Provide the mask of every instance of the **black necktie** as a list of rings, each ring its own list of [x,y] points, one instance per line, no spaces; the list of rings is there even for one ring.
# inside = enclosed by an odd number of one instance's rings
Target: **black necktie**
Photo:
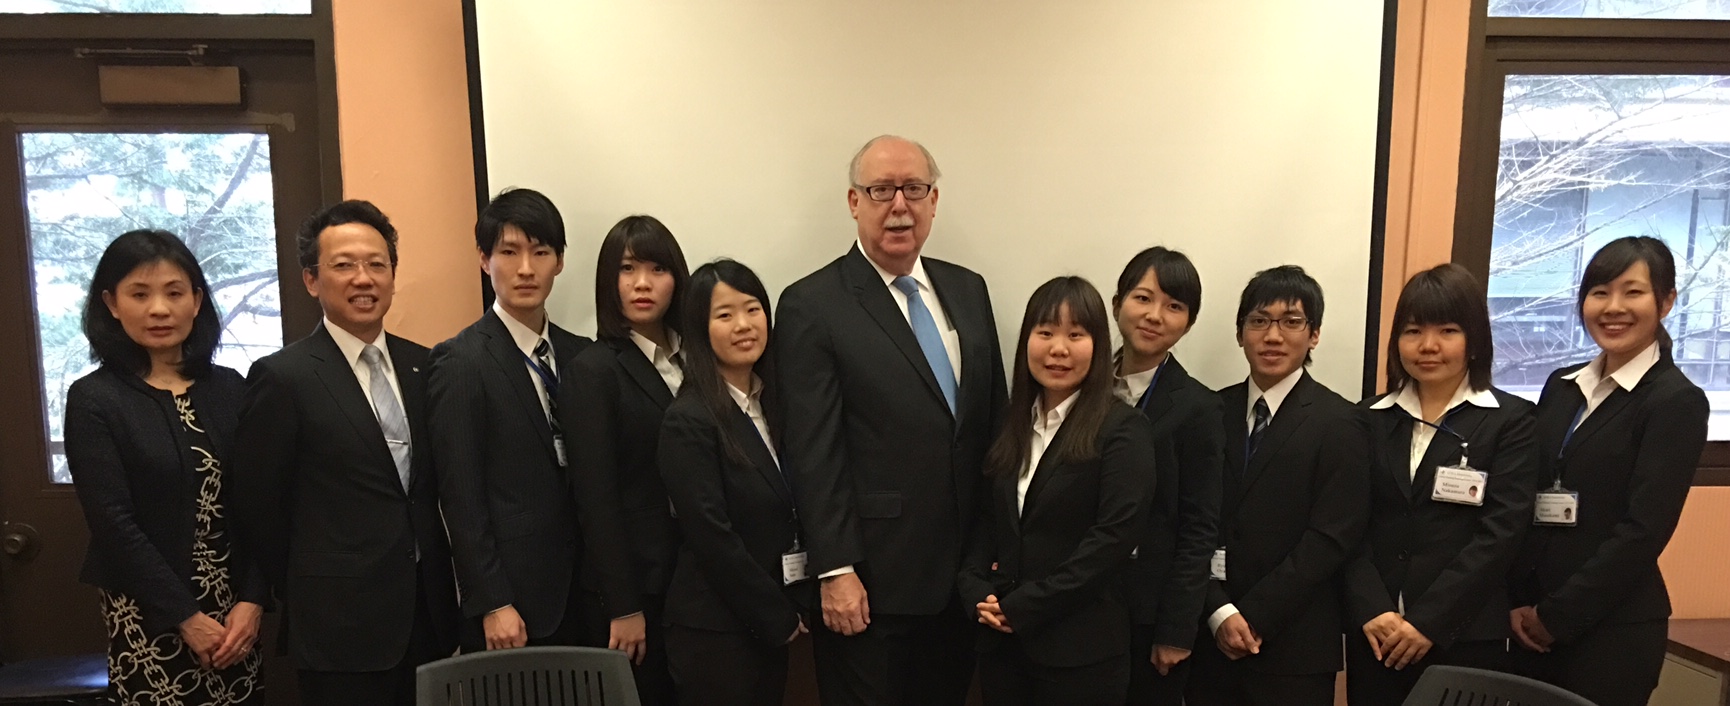
[[[548,422],[551,430],[556,437],[561,432],[557,418],[558,379],[550,358],[550,345],[547,340],[543,338],[538,342],[533,351],[534,360],[546,394],[547,404]]]
[[[1246,469],[1270,423],[1272,414],[1265,397],[1257,400],[1254,406],[1254,421],[1246,444],[1245,465]]]

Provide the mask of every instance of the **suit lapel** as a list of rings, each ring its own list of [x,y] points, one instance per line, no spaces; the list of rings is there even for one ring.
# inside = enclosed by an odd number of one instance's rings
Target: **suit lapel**
[[[672,393],[664,380],[648,358],[644,356],[633,340],[626,339],[608,339],[607,344],[612,347],[621,366],[638,387],[661,409],[665,410],[672,400]]]
[[[739,445],[764,481],[771,487],[777,496],[790,505],[792,501],[787,483],[779,467],[755,425],[744,411],[734,405],[728,412],[729,434]]]
[[[984,326],[975,326],[974,315],[981,308],[964,301],[967,297],[961,283],[950,278],[943,263],[925,260],[925,270],[936,291],[938,303],[958,337],[960,366],[956,383],[956,431],[960,430],[966,421],[964,412],[974,406],[964,403],[973,394],[990,394],[988,382],[982,387],[979,381],[989,381],[989,375],[968,375],[991,370],[986,358],[990,352],[985,336],[994,336],[996,332],[986,332]],[[942,389],[934,387],[940,399]],[[932,386],[937,384],[934,374],[931,379]],[[922,348],[919,359],[924,360]],[[929,370],[929,362],[924,365]]]
[[[1410,501],[1413,489],[1410,468],[1411,433],[1415,432],[1416,422],[1403,410],[1396,408],[1384,411],[1386,416],[1394,419],[1388,427],[1385,437],[1379,445],[1382,465],[1392,477],[1391,479],[1403,497]]]
[[[387,445],[376,415],[359,383],[353,368],[327,330],[321,324],[312,335],[314,345],[307,351],[315,362],[315,372],[334,403],[355,429],[364,444],[375,457],[375,467],[389,469],[395,481],[396,465]],[[394,485],[400,488],[400,479]]]
[[[1225,447],[1224,451],[1226,484],[1226,488],[1234,488],[1240,494],[1243,487],[1242,479],[1246,461],[1244,455],[1248,430],[1247,422],[1248,382],[1227,388],[1220,393],[1225,414]]]
[[[1580,425],[1569,439],[1565,452],[1576,448],[1607,424],[1624,409],[1633,398],[1633,393],[1617,385],[1611,393]],[[1572,424],[1572,413],[1570,413],[1568,423]],[[1565,426],[1562,434],[1568,433]],[[1652,373],[1648,372],[1648,378]]]
[[[880,327],[919,374],[929,391],[946,411],[949,407],[943,397],[942,392],[906,317],[900,310],[876,271],[855,245],[844,259],[843,272],[847,275],[848,283],[860,305]],[[958,384],[957,395],[959,401],[961,390]],[[966,337],[962,338],[965,352]]]
[[[1176,357],[1168,357],[1148,389],[1144,393],[1142,403],[1137,405],[1150,420],[1163,431],[1170,411],[1176,402],[1174,391],[1189,377],[1186,370],[1178,362]]]
[[[1308,414],[1302,410],[1310,404],[1310,387],[1316,384],[1305,371],[1275,414],[1249,462],[1243,481],[1245,490],[1252,486],[1265,470],[1272,459],[1278,457],[1283,445],[1308,419]]]
[[[1058,460],[1059,452],[1073,425],[1066,424],[1060,427],[1056,435],[1047,446],[1035,470],[1022,503],[1020,518],[1024,523],[1036,510],[1039,496],[1043,490],[1051,481],[1052,476],[1058,471],[1059,465]]]
[[[530,417],[545,450],[551,456],[556,457],[551,430],[522,353],[514,341],[504,323],[493,310],[489,309],[483,316],[478,330],[486,337],[485,348],[501,371],[510,382],[510,386],[521,410]],[[555,350],[555,357],[561,353]]]

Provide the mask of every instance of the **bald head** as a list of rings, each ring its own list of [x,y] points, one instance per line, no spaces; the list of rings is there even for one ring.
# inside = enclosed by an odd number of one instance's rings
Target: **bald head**
[[[881,268],[895,275],[909,275],[929,234],[939,195],[935,183],[939,175],[935,162],[924,147],[913,141],[894,136],[880,136],[869,141],[853,158],[850,171],[851,183],[847,196],[850,212],[856,222],[859,241],[865,255]],[[887,200],[875,200],[869,195],[874,186],[879,193],[877,198]],[[919,186],[911,191],[905,187]]]
[[[925,161],[928,181],[934,185],[941,176],[941,172],[930,152],[920,143],[903,137],[892,135],[881,135],[871,139],[857,151],[850,162],[849,173],[850,184],[862,184],[862,164],[866,155],[879,145],[896,144],[910,146],[917,149]]]

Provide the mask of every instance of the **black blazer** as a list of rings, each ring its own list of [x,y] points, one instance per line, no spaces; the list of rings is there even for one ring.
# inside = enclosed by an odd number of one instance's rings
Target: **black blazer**
[[[1437,430],[1413,477],[1410,470],[1410,439],[1417,422],[1402,408],[1369,409],[1380,397],[1368,399],[1362,405],[1368,418],[1372,448],[1369,526],[1366,539],[1346,574],[1347,639],[1361,639],[1361,626],[1380,614],[1398,611],[1398,597],[1404,592],[1405,618],[1439,648],[1446,649],[1458,640],[1504,640],[1510,636],[1505,575],[1530,524],[1538,467],[1530,402],[1493,388],[1498,407],[1490,410],[1465,403],[1444,418],[1447,427],[1467,440],[1469,465],[1490,475],[1480,507],[1431,500],[1437,466],[1458,464],[1462,452],[1457,439]]]
[[[1361,411],[1305,373],[1276,412],[1253,457],[1245,464],[1249,383],[1240,383],[1220,391],[1225,433],[1225,480],[1221,519],[1221,545],[1227,549],[1226,582],[1210,581],[1209,598],[1202,615],[1209,616],[1229,601],[1263,639],[1260,653],[1242,659],[1249,667],[1272,674],[1308,674],[1337,671],[1342,667],[1340,586],[1343,570],[1361,540],[1367,523],[1369,458],[1367,432]]]
[[[138,602],[145,631],[151,637],[175,631],[181,622],[201,611],[193,583],[193,548],[200,486],[188,440],[171,393],[148,386],[136,373],[106,365],[74,382],[67,392],[64,430],[68,463],[92,538],[79,579],[88,584],[126,595]],[[235,370],[216,365],[207,376],[194,382],[187,393],[217,460],[229,461],[245,382]],[[270,594],[262,572],[242,545],[231,543],[228,566],[236,599],[267,606]],[[224,483],[220,503],[225,514],[232,516],[233,476]]]
[[[424,593],[441,651],[454,650],[457,643],[456,599],[445,527],[440,517],[431,436],[426,426],[426,348],[387,333],[386,342],[410,427],[412,456],[410,489],[405,492],[375,414],[351,366],[322,324],[310,336],[252,363],[236,441],[235,498],[242,539],[253,543],[268,576],[284,603],[289,649],[301,669],[342,672],[381,671],[395,667],[406,655],[415,618],[417,582]]]
[[[1002,359],[986,282],[973,271],[928,257],[922,261],[951,324],[959,334],[961,361],[956,413],[951,413],[908,322],[875,269],[855,245],[849,253],[790,286],[781,297],[775,342],[787,422],[784,443],[815,576],[850,564],[857,567],[875,612],[904,615],[934,615],[950,605],[966,542],[964,534],[974,523],[982,460],[996,430],[1006,395]]]
[[[796,596],[812,588],[814,581],[783,587],[781,555],[792,548],[799,529],[790,490],[752,421],[735,406],[721,422],[695,395],[682,395],[668,408],[659,441],[659,466],[685,536],[667,593],[665,623],[699,629],[747,633],[765,648],[784,645],[799,625],[801,608]],[[728,457],[720,432],[724,423],[727,436],[744,451],[750,462],[742,464]]]
[[[668,495],[656,460],[658,436],[664,412],[674,396],[651,362],[630,338],[607,338],[577,354],[561,388],[560,420],[570,440],[571,475],[594,480],[595,493],[618,510],[624,524],[612,530],[617,535],[628,539],[628,581],[644,594],[660,595],[667,591],[680,541],[677,523],[669,511]]]
[[[1618,624],[1668,619],[1671,607],[1658,561],[1678,522],[1706,439],[1709,407],[1705,394],[1678,369],[1667,351],[1631,391],[1618,388],[1579,426],[1564,449],[1563,440],[1585,398],[1575,382],[1561,377],[1585,366],[1577,365],[1553,372],[1545,386],[1536,411],[1538,448],[1543,468],[1536,482],[1539,489],[1548,488],[1559,473],[1564,487],[1579,494],[1577,527],[1531,527],[1510,581],[1514,606],[1535,605],[1543,624],[1560,644],[1576,640],[1600,623]]]
[[[1188,649],[1194,644],[1207,589],[1210,560],[1216,546],[1223,479],[1224,434],[1220,401],[1215,392],[1193,379],[1174,356],[1169,357],[1137,406],[1152,421],[1156,445],[1157,489],[1137,540],[1138,548],[1125,572],[1126,592],[1135,625],[1152,626],[1154,643]]]
[[[440,474],[440,499],[450,531],[464,615],[473,619],[508,605],[516,608],[532,638],[549,636],[562,625],[586,537],[564,468],[558,462],[552,431],[523,355],[497,313],[490,309],[476,322],[432,350],[429,376],[430,428]],[[589,342],[554,325],[547,326],[559,377],[569,378],[570,360]],[[574,439],[566,432],[567,455]],[[638,611],[633,603],[622,615]]]
[[[1060,459],[1061,443],[1076,428],[1066,421],[1042,457],[1029,485],[1022,510],[1017,510],[1018,476],[1001,474],[991,480],[965,565],[958,575],[958,590],[968,609],[996,594],[1014,635],[981,627],[980,650],[993,650],[1014,638],[1033,663],[1057,667],[1083,666],[1127,654],[1130,646],[1130,611],[1123,597],[1120,572],[1127,563],[1147,506],[1155,490],[1156,475],[1149,472],[1156,452],[1154,433],[1147,419],[1115,399],[1097,436],[1097,457],[1085,460]]]

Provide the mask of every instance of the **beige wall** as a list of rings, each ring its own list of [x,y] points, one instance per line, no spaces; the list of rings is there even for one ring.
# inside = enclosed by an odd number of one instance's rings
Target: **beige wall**
[[[475,205],[462,14],[458,0],[333,0],[339,122],[345,197],[371,200],[391,217],[399,232],[399,269],[396,298],[386,322],[391,331],[429,346],[449,337],[474,320],[481,311],[479,271],[472,239]]]

